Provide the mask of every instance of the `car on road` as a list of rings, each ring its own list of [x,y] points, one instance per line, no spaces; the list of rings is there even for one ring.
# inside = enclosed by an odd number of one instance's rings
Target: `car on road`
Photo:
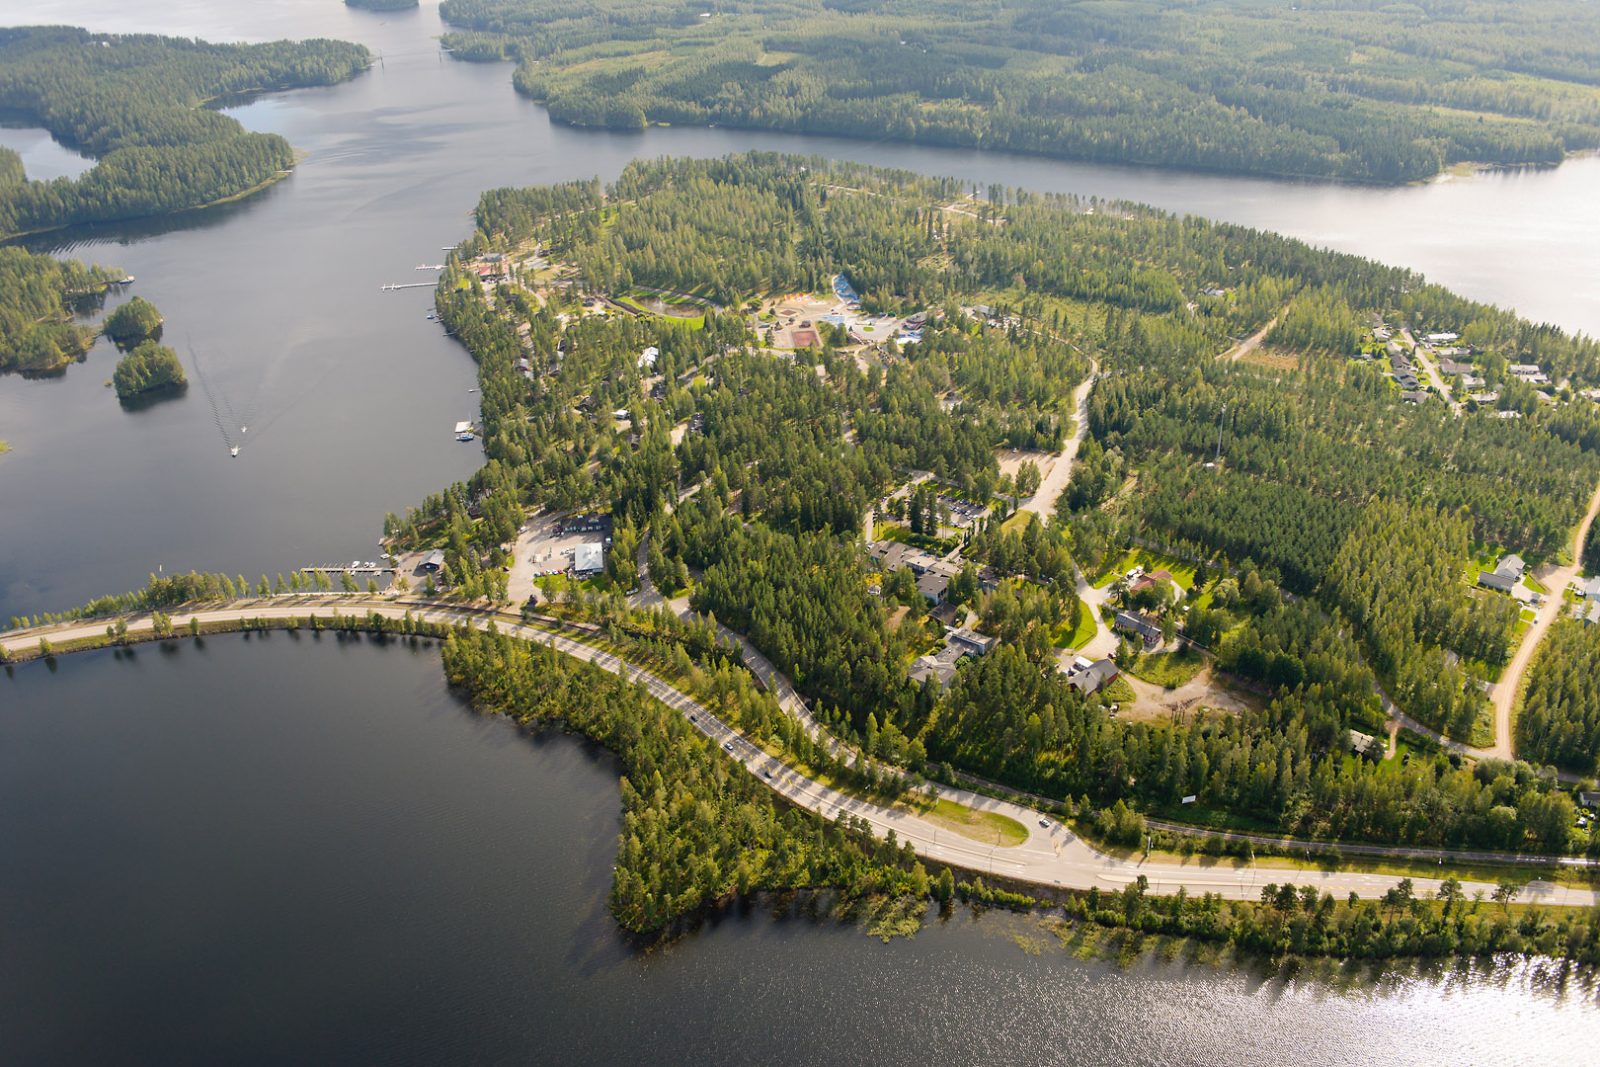
[[[1039,818],[1039,824],[1041,828],[1050,828],[1050,821],[1046,818]]]
[[[764,769],[763,773],[766,778],[771,779],[773,776],[771,769]]]
[[[688,717],[688,721],[691,723],[698,723],[698,718],[696,714],[690,714]]]
[[[722,746],[725,751],[732,752],[733,750],[733,746],[731,741],[725,741]]]

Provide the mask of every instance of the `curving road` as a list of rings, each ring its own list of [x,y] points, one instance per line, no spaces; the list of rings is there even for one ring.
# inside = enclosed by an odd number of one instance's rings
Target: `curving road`
[[[892,830],[924,859],[1049,887],[1118,890],[1144,875],[1155,892],[1215,893],[1234,899],[1255,899],[1265,883],[1288,880],[1339,895],[1355,892],[1366,898],[1378,895],[1396,883],[1392,876],[1341,871],[1262,869],[1223,862],[1179,864],[1113,856],[1093,848],[1055,820],[1020,804],[941,786],[939,794],[1018,820],[1030,833],[1026,841],[1016,847],[985,846],[903,810],[852,797],[803,776],[763,750],[672,685],[600,648],[488,611],[398,597],[280,597],[221,605],[173,615],[173,623],[181,628],[195,617],[201,625],[306,616],[319,609],[400,619],[410,612],[416,620],[486,628],[492,623],[517,638],[541,643],[642,685],[653,696],[677,710],[740,765],[790,802],[834,820],[847,813],[867,821],[880,835]],[[15,632],[0,637],[0,645],[12,652],[32,652],[42,635],[58,645],[104,635],[106,620]],[[1534,881],[1523,890],[1523,900],[1566,906],[1594,906],[1600,902],[1597,891]],[[773,689],[787,705],[805,707],[781,675],[765,663]],[[153,627],[147,616],[126,619],[131,637],[149,636]],[[1431,894],[1441,884],[1436,879],[1412,879],[1418,893]],[[1495,886],[1464,882],[1464,892],[1491,894]],[[752,666],[760,674],[764,659]]]
[[[1018,509],[1031,512],[1046,520],[1053,515],[1057,500],[1068,484],[1075,459],[1086,433],[1088,397],[1099,375],[1099,362],[1091,359],[1090,374],[1075,388],[1073,396],[1075,417],[1073,433],[1057,456],[1048,473],[1031,499]]]
[[[1531,663],[1537,648],[1566,607],[1565,592],[1580,570],[1584,547],[1591,527],[1600,509],[1600,487],[1597,487],[1575,535],[1572,553],[1574,562],[1542,576],[1540,580],[1549,590],[1533,624],[1527,632],[1493,690],[1492,698],[1495,715],[1495,743],[1484,755],[1508,759],[1514,756],[1514,740],[1512,736],[1512,714],[1524,674]]]

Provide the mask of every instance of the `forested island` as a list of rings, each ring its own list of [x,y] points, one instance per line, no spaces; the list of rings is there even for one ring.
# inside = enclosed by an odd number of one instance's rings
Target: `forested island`
[[[145,400],[182,391],[187,385],[186,375],[176,354],[171,348],[146,340],[120,358],[114,370],[113,383],[118,398],[126,403],[138,400]]]
[[[0,373],[49,374],[58,372],[87,353],[97,331],[74,321],[74,312],[86,308],[126,275],[120,270],[85,265],[75,260],[62,261],[13,247],[0,247]]]
[[[281,176],[294,164],[293,149],[281,136],[248,132],[236,121],[206,107],[217,99],[252,92],[332,84],[364,71],[371,57],[363,46],[328,40],[241,45],[142,35],[98,34],[62,26],[0,29],[0,109],[46,128],[56,139],[98,160],[81,178],[26,181],[15,153],[0,153],[0,236],[40,231],[80,223],[113,221],[186,210],[239,196]]]
[[[384,12],[413,9],[419,7],[418,0],[344,0],[347,6],[375,11]]]
[[[1145,841],[1148,817],[1376,845],[1600,854],[1600,836],[1578,821],[1575,794],[1538,764],[1452,752],[1438,737],[1474,738],[1490,724],[1486,696],[1526,624],[1513,599],[1473,581],[1485,556],[1561,560],[1600,478],[1600,407],[1585,392],[1600,384],[1600,345],[1458,297],[1409,272],[1266,234],[1114,202],[1032,194],[811,159],[754,155],[714,161],[634,162],[611,188],[592,182],[485,193],[476,235],[453,256],[436,296],[441,317],[479,361],[486,467],[385,528],[395,546],[442,548],[441,586],[454,595],[503,601],[516,533],[531,508],[608,512],[615,527],[601,575],[545,588],[562,610],[603,625],[610,639],[705,680],[719,677],[728,654],[623,596],[644,579],[747,637],[800,688],[829,729],[870,757],[922,777],[999,782],[1058,802],[1109,843]],[[1413,925],[1309,950],[1374,953],[1475,950],[1451,905],[1401,905]],[[721,714],[803,767],[827,760],[789,718],[720,700]],[[1563,738],[1593,722],[1593,704],[1567,684],[1537,720]],[[1483,399],[1405,386],[1403,366],[1453,353],[1450,383]],[[1086,684],[1073,655],[1123,628],[1108,686]],[[1038,467],[1081,431],[1085,437],[1069,480],[1043,499]],[[1205,684],[1187,711],[1149,714],[1140,685]],[[621,869],[672,870],[658,836],[639,836]],[[1420,725],[1385,745],[1386,696]],[[1594,930],[1552,926],[1508,934],[1588,943]],[[1380,918],[1311,899],[1316,923]],[[646,883],[658,909],[685,898],[669,883]],[[499,669],[458,676],[470,689],[497,684]],[[1294,922],[1280,914],[1263,943],[1283,944]],[[1073,408],[1074,388],[1091,381],[1081,422]],[[1531,743],[1524,756],[1555,759],[1553,745]],[[904,550],[938,552],[944,573]],[[1035,458],[1002,470],[1013,449]]]
[[[136,296],[115,309],[107,318],[103,326],[103,331],[120,349],[131,350],[147,340],[160,340],[164,320],[159,311],[153,304],[141,297]]]
[[[1031,0],[1005,5],[932,0],[788,0],[696,6],[662,0],[603,0],[579,10],[547,0],[443,0],[440,13],[456,30],[444,42],[458,59],[517,60],[516,88],[548,105],[552,118],[579,125],[635,130],[648,123],[713,124],[1019,151],[1074,159],[1389,184],[1426,178],[1459,161],[1499,164],[1551,163],[1600,143],[1600,10],[1582,0],[1530,0],[1509,5],[1480,0],[1384,5],[1364,0],[1313,0],[1293,5],[1252,0],[1127,0],[1112,4]]]

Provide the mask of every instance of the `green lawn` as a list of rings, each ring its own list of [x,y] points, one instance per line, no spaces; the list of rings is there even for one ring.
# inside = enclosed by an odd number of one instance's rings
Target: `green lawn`
[[[1029,831],[1020,823],[1002,814],[970,808],[941,797],[929,804],[919,798],[907,799],[905,804],[926,820],[976,842],[1003,847],[1011,847],[1022,844],[1028,839]]]
[[[1185,648],[1178,651],[1141,655],[1127,667],[1128,672],[1144,681],[1170,689],[1176,688],[1194,678],[1206,665],[1206,657],[1194,648]]]
[[[1103,573],[1092,580],[1091,584],[1097,589],[1106,587],[1118,577],[1125,574],[1136,565],[1142,565],[1146,572],[1162,569],[1168,571],[1176,582],[1186,593],[1193,588],[1196,570],[1196,565],[1192,562],[1142,548],[1130,548]]]
[[[1097,631],[1094,615],[1094,610],[1087,602],[1079,601],[1076,619],[1062,622],[1052,634],[1054,646],[1060,648],[1080,649],[1094,637]]]
[[[1126,680],[1119,676],[1101,691],[1107,701],[1121,705],[1133,703],[1137,698],[1136,694]]]
[[[911,533],[909,527],[894,521],[875,521],[873,532],[875,540],[904,543],[942,556],[956,546],[956,539],[939,539]]]

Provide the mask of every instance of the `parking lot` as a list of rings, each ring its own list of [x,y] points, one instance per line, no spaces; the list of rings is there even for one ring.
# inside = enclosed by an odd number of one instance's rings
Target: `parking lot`
[[[964,528],[970,526],[979,518],[988,513],[988,508],[952,496],[941,494],[937,499],[940,507],[948,510],[951,527]]]
[[[585,521],[565,512],[537,514],[529,519],[517,536],[508,584],[508,594],[513,604],[522,604],[536,592],[535,581],[541,576],[567,573],[573,565],[574,553],[579,545],[596,542],[606,543],[609,552],[610,527],[609,516],[604,517],[605,521]]]

